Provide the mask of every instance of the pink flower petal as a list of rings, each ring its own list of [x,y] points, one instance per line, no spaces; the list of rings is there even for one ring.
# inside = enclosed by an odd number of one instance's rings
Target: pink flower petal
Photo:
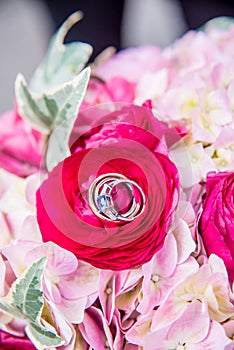
[[[168,234],[166,237],[163,248],[158,251],[153,259],[155,268],[154,266],[153,274],[155,271],[157,275],[165,277],[172,275],[173,272],[177,263],[177,257],[178,259],[177,250],[177,246],[175,238],[172,234]],[[143,264],[143,268],[144,270],[144,266]]]
[[[206,338],[204,340],[197,344],[191,344],[188,348],[188,350],[206,350],[210,349],[215,350],[219,350],[223,349],[228,350],[233,350],[232,343],[230,339],[226,336],[224,329],[221,324],[215,321],[211,321],[210,329],[208,334]],[[225,346],[229,344],[230,344],[230,348]]]
[[[47,258],[47,268],[53,276],[57,276],[70,274],[76,270],[78,265],[78,262],[75,256],[70,252],[62,248],[51,242],[47,242],[49,243],[44,243],[36,247],[30,252],[28,253],[26,258],[28,263],[29,264],[38,259],[44,256],[48,257]]]
[[[169,340],[175,339],[179,343],[197,343],[204,339],[207,335],[209,330],[210,321],[207,309],[207,305],[205,303],[198,300],[194,300],[188,305],[183,313],[170,327],[168,331],[167,336]]]
[[[16,276],[20,276],[23,273],[27,266],[25,259],[26,254],[32,250],[33,248],[37,247],[41,244],[40,243],[32,241],[24,241],[23,240],[15,242],[15,244],[12,244],[2,250],[3,255],[6,257],[10,264]]]

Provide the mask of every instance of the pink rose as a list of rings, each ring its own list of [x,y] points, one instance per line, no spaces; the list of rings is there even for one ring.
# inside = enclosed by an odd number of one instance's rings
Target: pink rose
[[[0,330],[0,350],[36,350],[35,346],[34,346],[28,338],[24,337],[17,337],[13,335],[6,333]]]
[[[37,211],[38,221],[44,241],[52,241],[66,249],[71,251],[79,258],[97,267],[106,269],[119,270],[137,267],[150,260],[154,253],[162,247],[167,231],[170,218],[177,204],[178,196],[178,175],[176,167],[169,159],[167,153],[167,146],[163,136],[171,131],[162,123],[157,120],[148,109],[132,105],[117,105],[114,112],[106,114],[103,106],[92,108],[82,112],[78,118],[81,126],[76,128],[76,139],[71,148],[74,153],[56,166],[43,183],[37,193]],[[101,175],[110,173],[121,174],[138,184],[146,196],[145,207],[140,215],[131,221],[110,221],[100,218],[91,211],[88,195],[88,191],[92,182]],[[124,185],[119,185],[116,200],[119,209],[130,204],[132,198]],[[82,129],[83,133],[78,137]]]
[[[100,79],[96,78],[91,78],[90,82],[89,82],[86,94],[84,99],[82,103],[82,109],[102,103],[113,102],[132,102],[135,97],[135,84],[131,83],[125,79],[117,76],[112,78],[105,82]]]
[[[43,144],[42,135],[28,124],[18,115],[16,111],[7,111],[0,118],[0,166],[8,171],[20,176],[24,177],[36,172],[40,165],[43,148]]]
[[[199,228],[200,233],[202,236],[207,253],[209,255],[213,253],[222,258],[226,266],[229,276],[233,281],[234,277],[234,172],[222,172],[218,173],[210,173],[207,178],[206,191],[206,196],[203,203],[203,211],[200,219]]]

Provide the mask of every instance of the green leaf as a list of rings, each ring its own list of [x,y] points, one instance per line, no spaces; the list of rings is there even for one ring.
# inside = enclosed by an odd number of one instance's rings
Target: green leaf
[[[225,30],[229,29],[230,26],[234,24],[234,18],[232,17],[225,16],[221,16],[210,20],[203,25],[200,29],[202,31],[207,31],[211,29]]]
[[[65,120],[73,120],[74,116],[76,116],[86,90],[90,74],[90,68],[86,68],[82,72],[69,82],[60,85],[55,89],[51,90],[46,93],[38,95],[30,92],[24,78],[20,73],[17,77],[15,85],[15,91],[19,113],[34,126],[34,128],[38,129],[43,133],[48,134],[56,128],[56,126]]]
[[[64,342],[62,338],[57,336],[55,332],[45,328],[38,324],[34,323],[30,323],[27,327],[26,331],[29,337],[36,347],[37,349],[41,349],[41,350],[57,346],[60,346],[64,344]]]
[[[29,91],[27,84],[24,77],[20,74],[18,74],[15,84],[15,91],[19,113],[30,123],[37,129],[43,133],[48,134],[51,128],[53,121],[54,117],[51,113],[51,108],[48,109],[48,96],[42,95],[36,96]]]
[[[51,40],[47,55],[35,72],[31,80],[30,85],[31,90],[38,93],[42,93],[61,84],[70,80],[82,70],[88,61],[93,51],[91,45],[87,44],[88,43],[76,42],[68,43],[64,44],[64,40],[71,27],[81,19],[83,15],[79,10],[70,16],[63,24],[55,34]]]
[[[22,313],[20,312],[16,309],[7,304],[7,302],[5,300],[1,299],[0,302],[0,310],[1,310],[5,313],[13,317],[20,318],[22,318]]]
[[[40,319],[42,309],[43,305],[42,280],[43,271],[45,266],[46,258],[42,258],[36,262],[25,271],[20,278],[17,279],[13,284],[7,296],[3,298],[0,298],[0,309],[14,316],[34,321]]]
[[[64,343],[63,339],[58,336],[55,330],[51,327],[52,330],[48,330],[41,325],[41,316],[44,303],[42,288],[42,278],[46,260],[45,256],[34,263],[14,282],[7,296],[3,298],[0,298],[0,309],[4,312],[16,318],[24,319],[27,323],[27,329],[30,334],[30,338],[37,348],[40,349],[62,345]]]
[[[49,171],[61,161],[65,158],[70,155],[70,151],[68,145],[69,140],[71,132],[78,114],[78,112],[86,90],[90,74],[90,69],[86,68],[83,72],[80,73],[78,77],[73,80],[73,85],[69,85],[62,91],[58,91],[58,93],[54,95],[55,101],[61,101],[64,95],[68,96],[67,97],[62,106],[61,102],[58,108],[59,108],[59,113],[58,113],[54,123],[54,127],[53,131],[50,136],[48,143],[46,158],[46,164]]]

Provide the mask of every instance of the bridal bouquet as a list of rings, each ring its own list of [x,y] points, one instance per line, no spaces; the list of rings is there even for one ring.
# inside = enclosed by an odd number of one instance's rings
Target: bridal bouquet
[[[81,15],[78,11],[69,17],[52,39],[47,55],[28,84],[20,73],[15,84],[15,109],[2,114],[0,122],[0,349],[123,350],[224,350],[234,349],[234,93],[234,26],[231,19],[221,18],[208,22],[202,30],[189,32],[164,50],[154,46],[130,48],[115,54],[110,47],[91,64],[87,64],[92,51],[91,45],[79,42],[63,43],[69,28],[79,20]]]

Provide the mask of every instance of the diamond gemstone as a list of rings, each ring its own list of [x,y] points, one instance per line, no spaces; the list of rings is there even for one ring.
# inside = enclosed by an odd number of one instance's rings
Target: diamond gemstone
[[[105,195],[99,195],[97,198],[97,202],[96,200],[98,211],[99,209],[99,212],[105,213],[105,212],[109,206],[108,203],[108,197]]]

